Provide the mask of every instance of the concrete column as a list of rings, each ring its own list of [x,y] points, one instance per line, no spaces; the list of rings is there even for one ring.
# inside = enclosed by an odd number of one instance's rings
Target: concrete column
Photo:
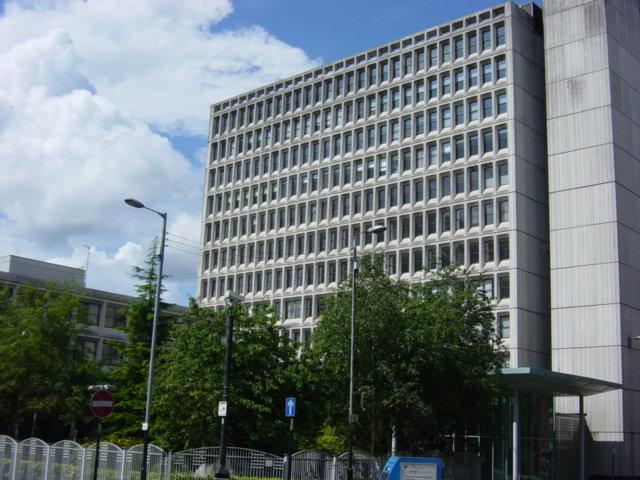
[[[520,480],[520,467],[519,463],[520,445],[520,441],[519,434],[520,430],[519,425],[519,396],[518,392],[514,392],[512,399],[512,406],[513,410],[512,417],[512,480]]]

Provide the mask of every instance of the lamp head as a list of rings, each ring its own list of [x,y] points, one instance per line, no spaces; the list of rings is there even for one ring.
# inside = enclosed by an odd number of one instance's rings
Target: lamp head
[[[367,233],[370,234],[379,234],[385,232],[387,229],[386,225],[379,224],[375,225],[374,225],[367,229]]]
[[[144,204],[141,202],[135,199],[132,198],[128,198],[124,200],[125,203],[130,206],[136,208],[144,208]]]

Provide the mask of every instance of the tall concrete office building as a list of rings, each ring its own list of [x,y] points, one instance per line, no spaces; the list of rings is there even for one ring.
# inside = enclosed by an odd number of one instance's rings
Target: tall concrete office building
[[[622,389],[585,399],[588,425],[592,439],[599,447],[591,451],[591,471],[603,475],[613,471],[628,478],[640,478],[640,462],[640,327],[640,2],[636,0],[544,1],[550,222],[552,351],[553,370],[599,378],[622,384]],[[572,401],[565,400],[557,404],[558,411],[576,411]]]
[[[530,367],[598,378],[622,385],[623,389],[586,399],[587,424],[593,441],[588,469],[593,475],[609,475],[613,450],[618,475],[640,475],[640,445],[639,384],[640,342],[633,343],[639,334],[640,245],[640,166],[640,3],[636,0],[545,0],[543,13],[534,4],[503,3],[212,105],[203,209],[202,252],[199,274],[199,299],[202,306],[222,306],[226,290],[236,290],[251,304],[270,302],[281,317],[284,335],[307,342],[324,304],[323,297],[349,276],[349,250],[354,241],[360,251],[385,251],[389,275],[412,282],[426,280],[436,266],[454,263],[483,275],[485,291],[495,301],[496,325],[509,351],[509,367]],[[575,402],[557,399],[557,412],[577,413]],[[387,229],[379,236],[360,234],[378,223]],[[499,478],[516,478],[517,460]]]

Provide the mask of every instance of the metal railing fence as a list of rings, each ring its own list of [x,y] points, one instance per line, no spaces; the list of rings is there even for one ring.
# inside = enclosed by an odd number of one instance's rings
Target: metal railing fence
[[[0,480],[93,480],[96,444],[84,447],[70,440],[65,440],[49,445],[36,437],[17,442],[9,436],[0,435]],[[150,445],[147,468],[149,480],[195,480],[212,479],[219,465],[220,447],[208,447],[176,452],[167,452],[154,445]],[[287,459],[270,453],[245,448],[229,447],[227,451],[227,466],[233,477],[247,477],[282,480],[286,476]],[[291,455],[292,480],[346,480],[347,454],[336,457],[317,451],[302,451]],[[139,480],[142,460],[142,444],[123,450],[112,443],[100,442],[98,463],[99,467],[97,480]],[[378,474],[384,462],[364,453],[354,453],[354,479],[359,480],[371,480]]]

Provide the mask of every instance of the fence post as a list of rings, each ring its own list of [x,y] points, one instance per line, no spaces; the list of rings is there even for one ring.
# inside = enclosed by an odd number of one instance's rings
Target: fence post
[[[84,480],[85,465],[87,448],[83,447],[81,455],[82,460],[81,463],[80,473],[79,480]]]
[[[122,458],[121,456],[122,460],[120,470],[118,478],[120,480],[124,480],[125,466],[126,462],[126,458],[125,454],[126,450],[123,449],[121,452]]]
[[[164,480],[169,480],[170,478],[171,467],[172,457],[172,452],[170,449],[164,456],[165,465],[164,472]]]
[[[51,447],[47,444],[46,451],[46,457],[44,471],[43,479],[46,480],[48,479],[48,475],[50,459]]]
[[[13,455],[13,460],[11,463],[10,476],[10,480],[16,480],[16,473],[18,466],[17,464],[18,460],[18,442],[16,441],[14,450]]]
[[[332,459],[331,476],[331,480],[337,480],[338,474],[337,469],[338,471],[338,466],[337,457],[334,456]]]

